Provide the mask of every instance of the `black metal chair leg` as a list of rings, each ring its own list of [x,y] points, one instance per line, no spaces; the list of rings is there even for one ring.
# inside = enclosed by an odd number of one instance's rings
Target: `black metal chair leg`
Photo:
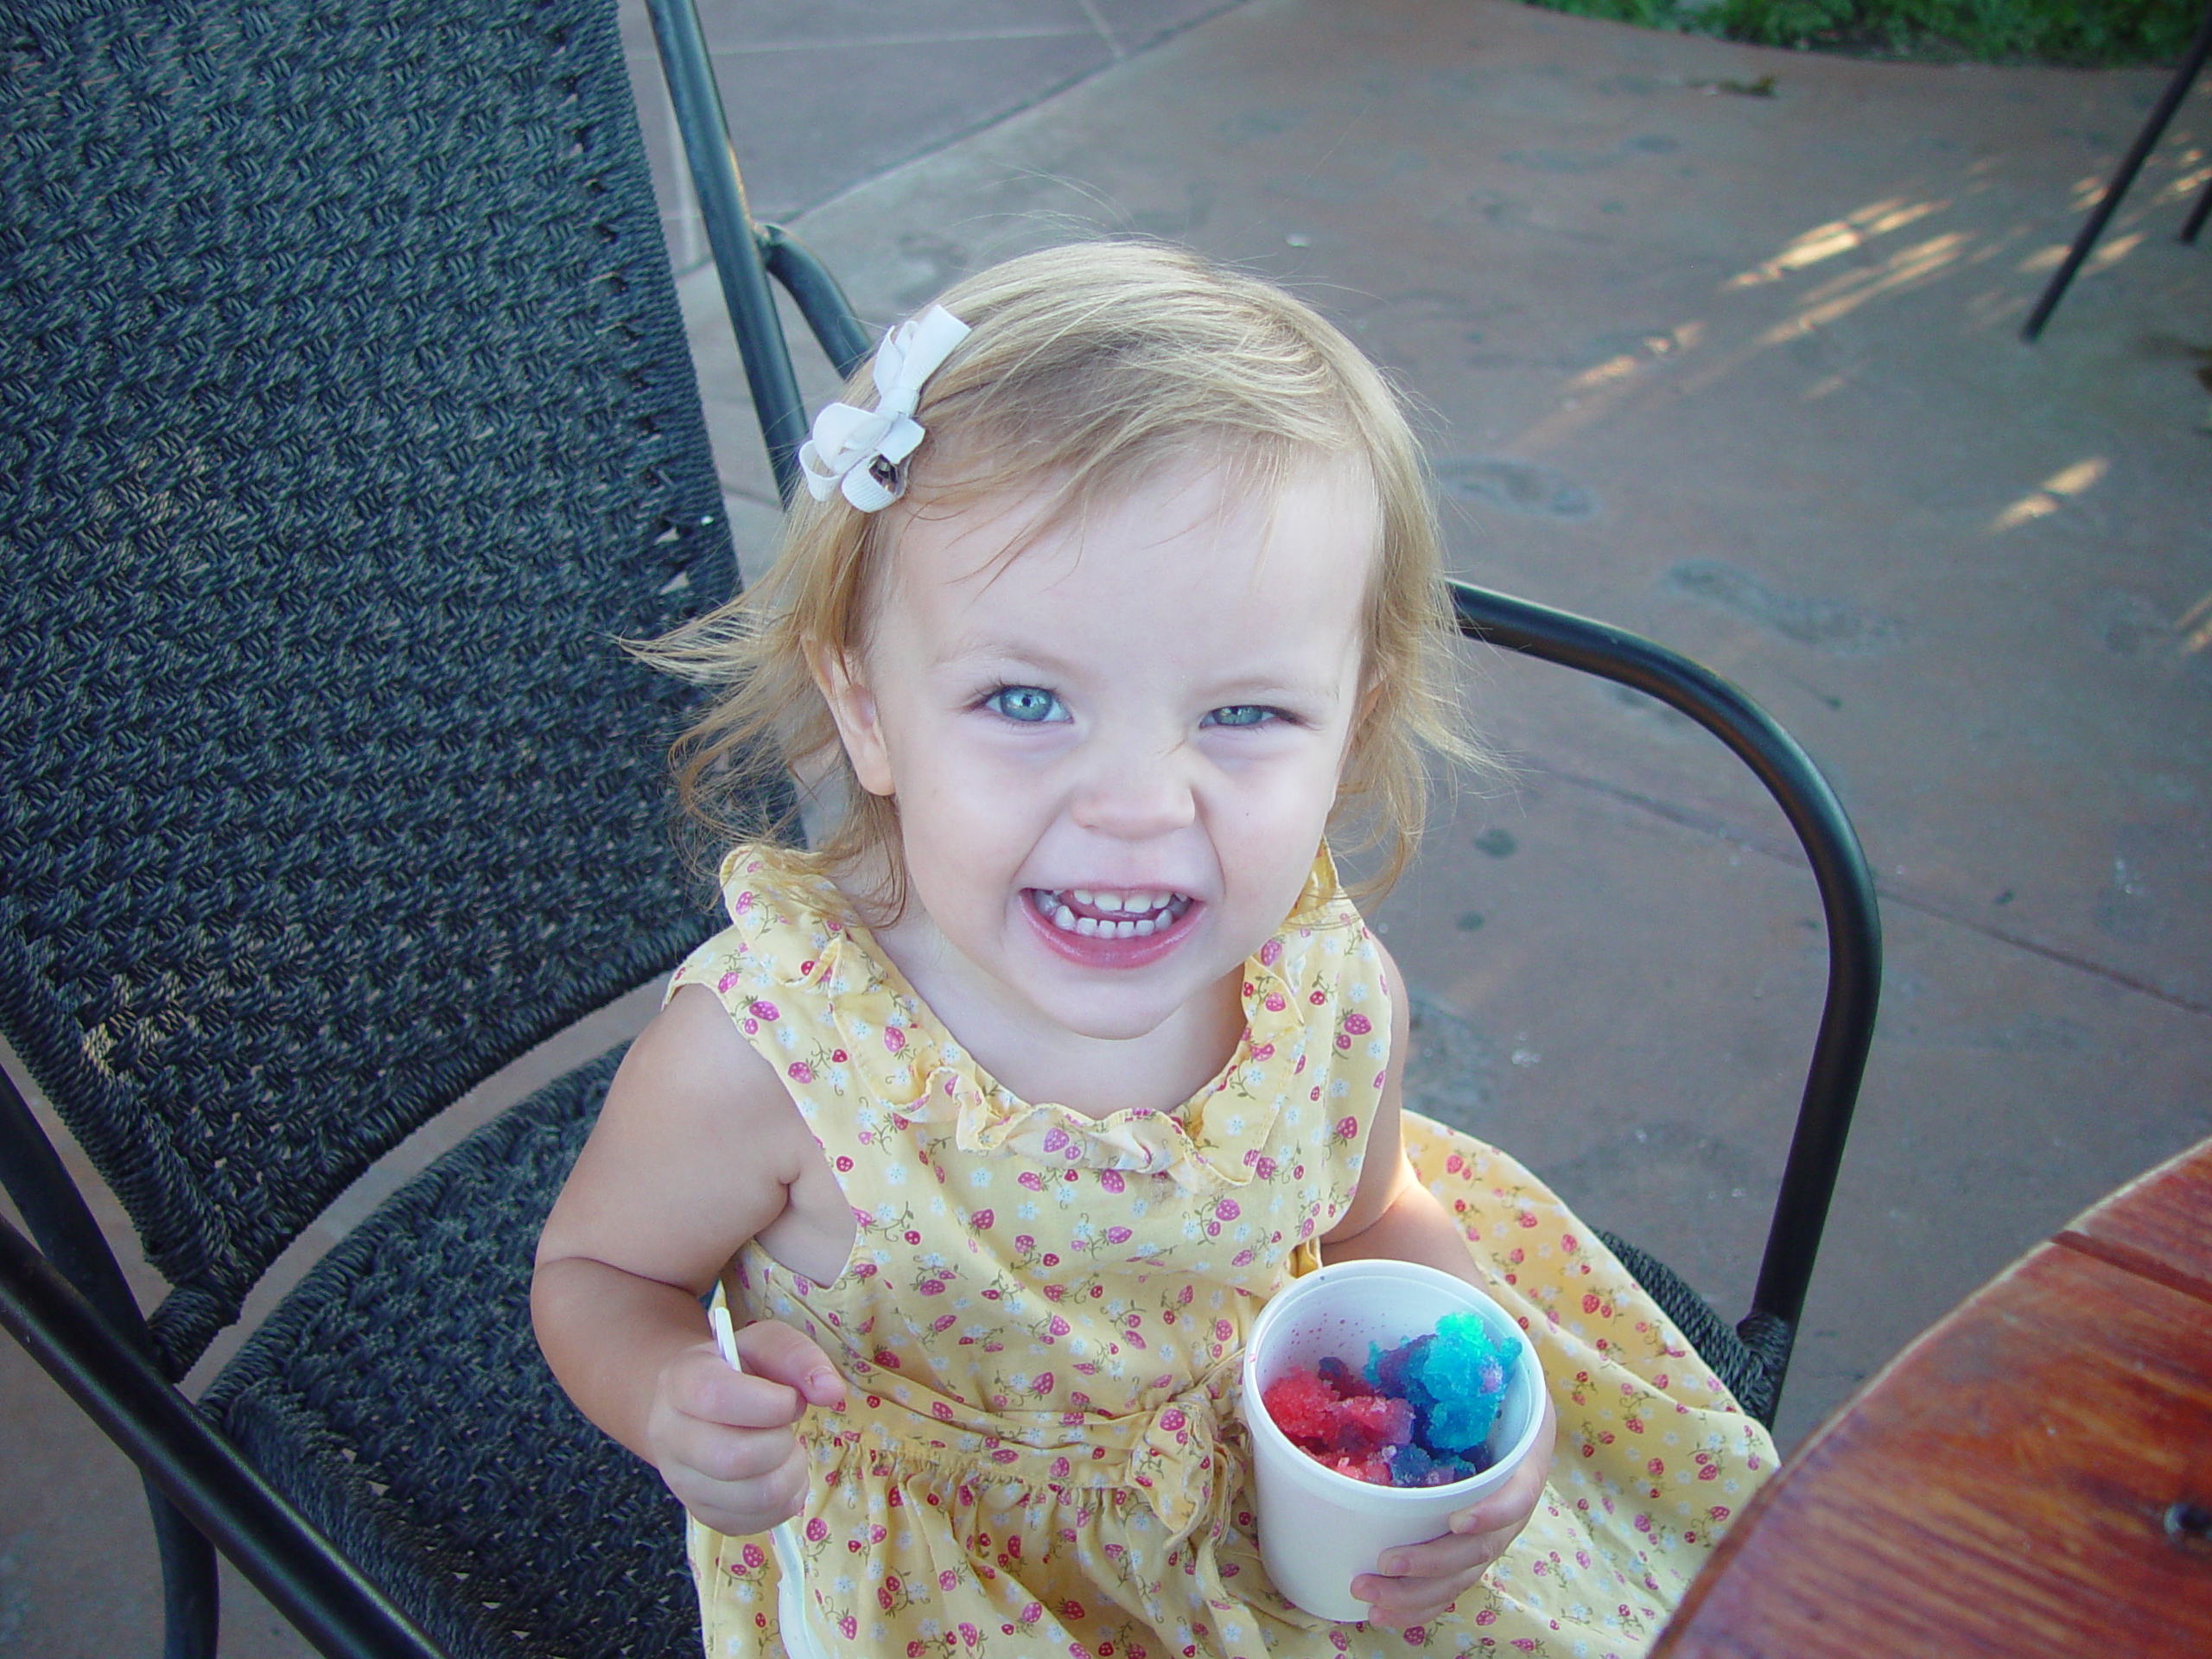
[[[798,485],[797,451],[807,435],[807,420],[769,279],[772,276],[792,295],[816,339],[842,375],[850,375],[874,346],[832,274],[813,254],[778,226],[755,224],[729,143],[725,114],[694,0],[647,0],[672,104],[676,110],[698,202],[780,495],[788,505]]]
[[[2185,244],[2194,244],[2207,219],[2208,211],[2212,211],[2212,180],[2208,180],[2206,187],[2200,194],[2180,233],[2179,239]]]
[[[842,375],[849,376],[871,353],[874,346],[834,276],[815,255],[779,226],[766,223],[758,228],[756,241],[768,271],[791,293],[819,344]]]
[[[2178,69],[2075,241],[2068,255],[2047,286],[2023,329],[2023,337],[2032,343],[2037,337],[2186,94],[2212,50],[2212,4],[2209,3],[2203,17]],[[2204,218],[2204,205],[2201,201],[2182,235],[2184,241],[2192,241]]]
[[[214,1659],[219,1630],[219,1606],[215,1551],[209,1542],[148,1478],[144,1484],[162,1567],[166,1615],[163,1659]]]
[[[268,1599],[327,1659],[446,1659],[414,1624],[257,1472],[240,1463],[221,1437],[129,1338],[119,1333],[13,1226],[0,1217],[0,1324],[144,1472],[189,1524],[223,1538],[226,1551]]]
[[[130,1340],[149,1365],[155,1362],[153,1345],[121,1268],[50,1141],[11,1077],[0,1077],[0,1174],[47,1261]],[[214,1659],[219,1616],[219,1592],[213,1547],[149,1478],[145,1485],[162,1573],[165,1608],[164,1659]]]

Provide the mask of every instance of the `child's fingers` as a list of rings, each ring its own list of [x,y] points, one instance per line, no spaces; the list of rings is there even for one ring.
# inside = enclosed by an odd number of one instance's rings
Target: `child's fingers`
[[[803,1486],[804,1477],[804,1454],[791,1430],[734,1428],[695,1420],[684,1420],[672,1426],[661,1445],[664,1465],[686,1467],[714,1483],[728,1484],[767,1483],[766,1489],[779,1490],[795,1478]]]
[[[1394,1547],[1382,1552],[1373,1571],[1354,1579],[1351,1593],[1372,1606],[1374,1621],[1404,1626],[1440,1612],[1479,1580],[1484,1571],[1511,1543],[1518,1527],[1485,1535],[1446,1535],[1420,1544]]]
[[[1391,1548],[1382,1554],[1374,1571],[1354,1579],[1352,1593],[1371,1605],[1373,1622],[1402,1628],[1441,1613],[1479,1579],[1484,1570],[1514,1542],[1540,1500],[1549,1471],[1556,1417],[1547,1396],[1542,1421],[1529,1453],[1497,1491],[1450,1518],[1450,1530],[1424,1542]]]
[[[1402,1628],[1436,1617],[1451,1607],[1457,1599],[1480,1580],[1481,1568],[1476,1567],[1444,1576],[1391,1577],[1370,1573],[1356,1578],[1351,1586],[1354,1596],[1369,1604],[1368,1623]]]
[[[680,1415],[708,1424],[748,1429],[786,1428],[804,1414],[807,1403],[791,1386],[766,1376],[742,1374],[731,1369],[709,1344],[683,1351],[668,1365],[663,1377],[663,1397]]]
[[[1505,1530],[1510,1540],[1526,1522],[1540,1498],[1551,1465],[1556,1432],[1556,1414],[1547,1393],[1542,1420],[1530,1450],[1499,1487],[1479,1501],[1450,1517],[1449,1531],[1460,1535],[1480,1535]]]
[[[807,1411],[808,1402],[785,1382],[733,1370],[711,1344],[703,1343],[671,1360],[662,1374],[646,1432],[650,1457],[671,1490],[692,1515],[714,1529],[734,1535],[753,1535],[774,1526],[802,1508],[808,1486],[807,1459],[792,1427]]]
[[[1490,1532],[1465,1535],[1463,1539],[1479,1564],[1478,1571],[1500,1557],[1511,1547],[1523,1529],[1522,1522],[1517,1522]]]
[[[1420,1544],[1394,1547],[1382,1553],[1370,1575],[1379,1580],[1441,1580],[1481,1571],[1510,1543],[1514,1531],[1503,1530],[1497,1533],[1478,1535],[1446,1535]]]
[[[680,1459],[664,1465],[660,1471],[671,1491],[692,1515],[714,1529],[734,1536],[765,1531],[802,1510],[808,1489],[809,1476],[804,1451],[792,1443],[783,1460],[759,1473],[728,1479]],[[712,1445],[701,1452],[701,1463],[728,1468],[733,1464],[748,1465],[754,1461],[757,1446],[725,1459]],[[772,1440],[768,1433],[721,1430],[725,1441],[739,1436],[758,1442]]]
[[[842,1402],[845,1390],[844,1380],[831,1358],[810,1338],[791,1325],[775,1320],[760,1320],[737,1332],[738,1347],[747,1374],[772,1380],[798,1391],[813,1405],[830,1405]]]

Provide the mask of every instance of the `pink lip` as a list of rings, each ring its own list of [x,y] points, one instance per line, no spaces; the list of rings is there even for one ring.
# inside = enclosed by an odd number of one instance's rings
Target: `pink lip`
[[[1108,939],[1065,931],[1042,916],[1027,891],[1020,895],[1020,907],[1046,948],[1063,959],[1085,968],[1124,970],[1149,966],[1178,947],[1188,934],[1205,905],[1194,899],[1170,927],[1142,938]]]

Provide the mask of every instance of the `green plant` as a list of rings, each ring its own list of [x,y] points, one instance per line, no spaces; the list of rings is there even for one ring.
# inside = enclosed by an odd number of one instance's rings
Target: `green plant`
[[[1716,9],[1720,29],[1732,38],[1770,44],[1809,44],[1967,57],[1986,61],[2028,60],[2069,64],[2113,64],[2171,60],[2185,47],[2200,10],[2193,0],[1726,0]]]
[[[1718,0],[1704,4],[1673,0],[1532,0],[1560,10],[1650,26],[1721,35],[1744,41],[1917,57],[2099,66],[2166,62],[2177,59],[2188,42],[2201,10],[2198,0]]]
[[[1654,28],[1675,29],[1685,28],[1684,15],[1674,0],[1577,0],[1577,3],[1555,5],[1550,8],[1602,19]],[[1546,0],[1531,0],[1531,3],[1546,3]]]

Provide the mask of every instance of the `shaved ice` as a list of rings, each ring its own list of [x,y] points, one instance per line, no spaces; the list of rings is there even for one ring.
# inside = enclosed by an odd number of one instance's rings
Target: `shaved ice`
[[[1372,1484],[1411,1487],[1447,1484],[1481,1473],[1495,1460],[1486,1445],[1519,1350],[1518,1337],[1493,1332],[1476,1313],[1454,1312],[1441,1318],[1435,1332],[1407,1339],[1387,1351],[1371,1343],[1366,1363],[1357,1374],[1338,1357],[1325,1357],[1312,1369],[1288,1372],[1262,1391],[1262,1404],[1275,1424],[1292,1442],[1324,1465]]]

